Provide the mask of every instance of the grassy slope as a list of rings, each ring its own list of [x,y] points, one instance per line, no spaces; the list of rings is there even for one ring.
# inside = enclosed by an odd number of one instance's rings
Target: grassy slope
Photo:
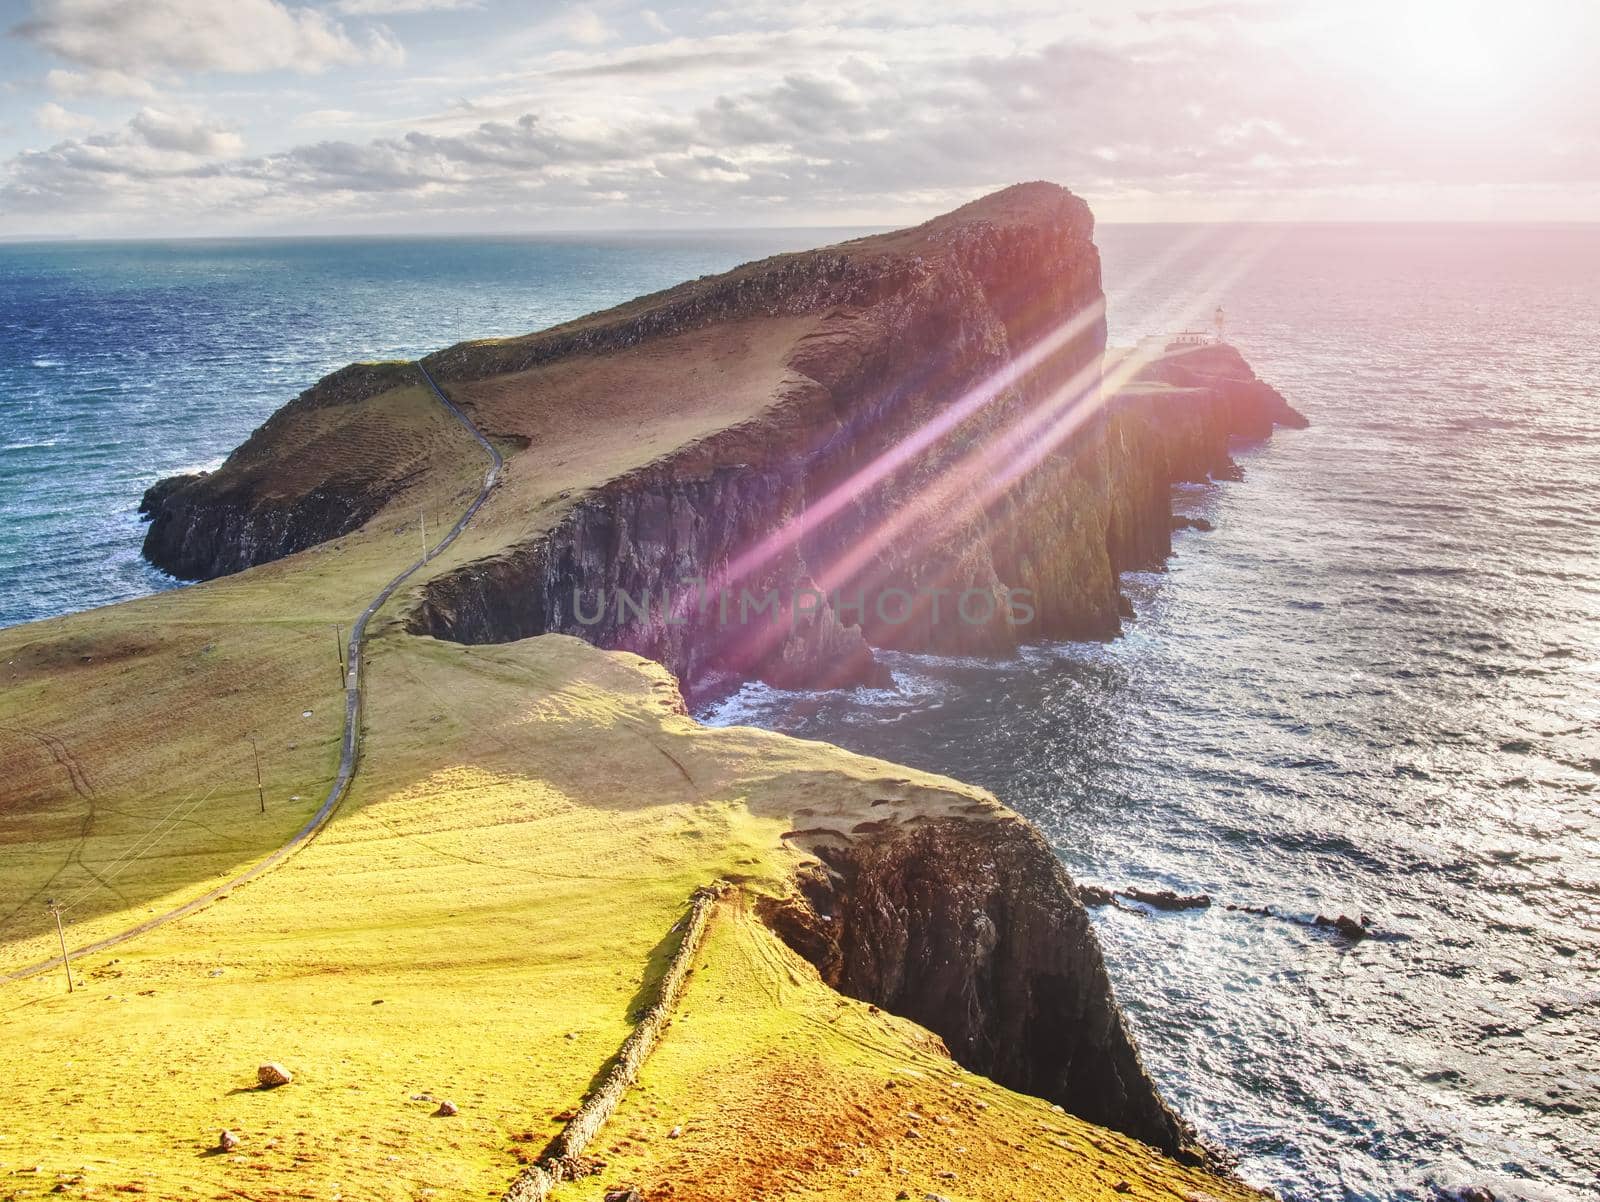
[[[464,381],[444,381],[446,389],[484,431],[516,447],[531,446],[535,451],[510,455],[497,495],[458,543],[459,557],[490,557],[548,529],[588,490],[673,456],[680,471],[705,467],[683,451],[734,427],[748,431],[747,438],[722,447],[722,462],[749,461],[783,444],[784,401],[819,386],[786,365],[794,346],[817,326],[816,318],[771,318],[733,323],[648,341],[602,355],[574,355],[522,371]]]
[[[43,899],[70,901],[77,943],[130,924],[124,918],[197,894],[199,883],[223,877],[282,842],[316,809],[336,766],[343,702],[333,623],[346,631],[364,604],[419,548],[417,506],[433,514],[436,536],[461,511],[481,480],[481,451],[419,385],[366,401],[367,419],[426,452],[431,473],[358,534],[238,576],[125,604],[0,631],[0,961],[0,972],[55,951]],[[254,732],[261,748],[269,812],[260,816],[247,734]],[[118,858],[147,836],[146,853],[132,865]]]
[[[137,1186],[152,1197],[487,1197],[505,1188],[521,1156],[536,1154],[617,1046],[695,885],[729,875],[753,891],[780,889],[798,852],[780,839],[797,805],[850,825],[884,797],[920,814],[991,802],[955,783],[759,731],[707,731],[676,711],[675,690],[655,666],[558,636],[472,649],[389,632],[374,647],[367,761],[347,808],[323,835],[285,867],[197,915],[79,965],[86,989],[67,996],[56,973],[5,987],[0,1045],[1,1197]],[[1117,1180],[1133,1182],[1132,1197],[1173,1197],[1167,1186],[1231,1192],[1128,1143],[961,1073],[920,1028],[834,995],[735,900],[720,914],[681,1013],[636,1095],[602,1140],[606,1172],[565,1192],[578,1199],[625,1178],[679,1198],[766,1196],[878,1197],[897,1182],[961,1197],[1011,1197],[1018,1177],[1048,1194],[1111,1198]],[[257,1062],[283,1060],[298,1080],[272,1093],[249,1089]],[[223,1126],[244,1137],[233,1155],[206,1154]],[[439,1096],[459,1104],[456,1118],[432,1117]]]

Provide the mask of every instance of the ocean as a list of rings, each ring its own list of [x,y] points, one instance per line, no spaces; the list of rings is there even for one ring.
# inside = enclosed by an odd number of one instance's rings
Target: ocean
[[[1177,505],[1216,529],[1180,533],[1170,569],[1125,580],[1138,616],[1116,643],[1037,646],[1006,662],[891,656],[897,690],[794,694],[751,685],[702,715],[819,738],[983,784],[1038,824],[1079,880],[1211,894],[1211,909],[1170,914],[1093,911],[1118,995],[1160,1087],[1206,1137],[1237,1154],[1243,1175],[1293,1201],[1432,1198],[1438,1186],[1487,1185],[1501,1198],[1593,1199],[1600,1174],[1600,335],[1600,227],[1371,226],[1259,227],[1108,226],[1100,230],[1113,343],[1171,328],[1224,303],[1232,340],[1313,424],[1239,452],[1243,481],[1182,488]],[[415,355],[464,337],[525,331],[755,256],[816,243],[815,230],[603,239],[391,239],[0,246],[0,625],[136,595],[171,584],[139,562],[138,493],[159,474],[214,462],[299,388],[349,359]],[[1374,935],[1354,945],[1303,922],[1319,914],[1367,915]],[[1223,908],[1271,907],[1273,918]]]

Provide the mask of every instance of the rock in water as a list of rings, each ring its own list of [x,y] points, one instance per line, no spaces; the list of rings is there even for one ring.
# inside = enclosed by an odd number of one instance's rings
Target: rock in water
[[[257,1077],[260,1087],[266,1089],[274,1088],[288,1084],[293,1081],[293,1074],[281,1064],[274,1062],[268,1062],[260,1065],[257,1071]]]
[[[221,1152],[232,1152],[240,1143],[239,1137],[233,1131],[224,1129],[220,1134],[217,1146]]]
[[[1149,891],[1136,888],[1121,891],[1122,895],[1156,909],[1168,911],[1209,908],[1212,903],[1208,894],[1189,895],[1180,895],[1170,890]]]
[[[1351,942],[1358,942],[1366,938],[1371,934],[1370,923],[1364,916],[1360,922],[1340,913],[1335,919],[1320,914],[1315,917],[1313,925],[1334,930]]]

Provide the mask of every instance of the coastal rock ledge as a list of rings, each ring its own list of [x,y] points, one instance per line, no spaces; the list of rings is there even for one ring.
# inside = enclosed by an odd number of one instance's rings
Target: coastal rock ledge
[[[794,895],[767,903],[762,916],[794,950],[814,964],[828,985],[917,1022],[938,1034],[959,1063],[1014,1089],[1049,1099],[1080,1118],[1126,1133],[1183,1161],[1199,1164],[1209,1158],[1189,1127],[1167,1107],[1147,1075],[1115,1001],[1096,937],[1072,883],[1055,854],[1035,829],[999,806],[954,816],[863,824],[847,835],[821,829],[790,834],[819,858],[815,869],[799,871]]]
[[[665,663],[694,702],[755,678],[788,688],[887,683],[874,649],[1002,655],[1031,640],[1115,637],[1127,611],[1117,573],[1158,566],[1171,551],[1173,483],[1237,477],[1229,446],[1305,421],[1227,345],[1181,348],[1147,363],[1106,354],[1100,267],[1088,206],[1061,187],[1037,182],[1009,188],[918,227],[753,263],[527,337],[460,344],[424,359],[428,371],[480,427],[515,454],[465,553],[410,594],[408,628],[452,641],[487,644],[558,631]],[[388,364],[348,367],[288,404],[212,475],[159,482],[148,494],[147,558],[177,576],[202,579],[239,570],[348,533],[399,497],[443,451],[387,427],[418,420],[400,400],[422,382],[414,367]]]

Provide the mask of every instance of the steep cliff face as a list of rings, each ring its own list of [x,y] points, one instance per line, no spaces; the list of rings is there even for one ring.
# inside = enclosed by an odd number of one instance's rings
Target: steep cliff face
[[[777,932],[839,991],[913,1019],[940,1035],[957,1061],[1012,1088],[1057,1102],[1074,1115],[1129,1134],[1176,1157],[1194,1160],[1202,1155],[1191,1132],[1162,1101],[1145,1072],[1112,996],[1101,953],[1083,907],[1057,858],[1034,829],[1014,818],[946,817],[901,827],[885,822],[850,839],[818,839],[813,849],[826,866],[802,877],[796,895],[769,903],[765,916]]]
[[[1120,627],[1119,571],[1157,565],[1170,551],[1170,484],[1233,472],[1229,443],[1300,419],[1229,347],[1162,356],[1113,390],[1102,386],[1103,302],[1091,215],[1084,203],[1053,184],[1009,188],[917,228],[753,263],[525,338],[457,345],[424,361],[455,401],[507,445],[523,445],[477,525],[494,529],[473,558],[426,581],[410,599],[410,630],[475,644],[559,631],[664,662],[696,699],[751,678],[799,688],[885,682],[874,648],[1001,655],[1030,640],[1113,637]],[[340,535],[371,519],[429,465],[420,444],[390,437],[397,420],[392,400],[413,378],[405,365],[361,365],[333,375],[276,414],[213,475],[163,481],[148,492],[147,557],[180,577],[211,577],[267,561]],[[550,399],[607,416],[614,454],[584,459],[584,428],[564,441]],[[578,459],[593,466],[558,485],[539,483]]]
[[[1098,260],[1087,207],[1062,189],[1035,184],[1008,191],[924,227],[745,269],[698,285],[685,297],[577,334],[557,332],[524,348],[460,348],[428,362],[453,390],[482,374],[519,369],[582,346],[625,345],[737,313],[816,314],[816,324],[784,353],[795,383],[755,420],[781,437],[763,441],[743,425],[597,488],[541,537],[432,581],[413,616],[413,629],[474,643],[558,630],[662,660],[695,692],[752,676],[783,684],[828,685],[882,679],[868,646],[912,647],[948,653],[1005,652],[1027,637],[1109,636],[1117,629],[1116,582],[1105,552],[1103,420],[1093,403],[1104,334]],[[1029,590],[1030,621],[1018,621],[1012,589]],[[621,596],[656,600],[645,619]]]
[[[1112,637],[1120,630],[1118,572],[1157,565],[1171,552],[1170,485],[1235,473],[1229,442],[1302,420],[1226,346],[1164,356],[1109,393],[1099,375],[1104,333],[1098,264],[1086,209],[1058,188],[1012,189],[1004,206],[981,202],[922,229],[750,268],[700,284],[688,298],[592,329],[550,335],[515,350],[460,348],[432,363],[454,389],[470,391],[475,373],[524,368],[583,345],[630,345],[658,330],[672,336],[744,304],[775,314],[822,307],[817,323],[785,352],[792,379],[765,414],[603,483],[565,511],[545,534],[431,581],[411,617],[412,629],[463,642],[492,642],[557,630],[665,662],[696,698],[753,677],[793,688],[882,682],[873,647],[955,654],[1004,654],[1026,640]]]
[[[275,413],[216,472],[168,477],[145,492],[139,511],[150,519],[142,551],[147,560],[180,579],[209,579],[268,562],[350,532],[374,516],[422,465],[412,456],[380,457],[370,441],[356,434],[348,447],[340,447],[362,405],[388,391],[420,380],[411,364],[355,364],[332,374]]]

